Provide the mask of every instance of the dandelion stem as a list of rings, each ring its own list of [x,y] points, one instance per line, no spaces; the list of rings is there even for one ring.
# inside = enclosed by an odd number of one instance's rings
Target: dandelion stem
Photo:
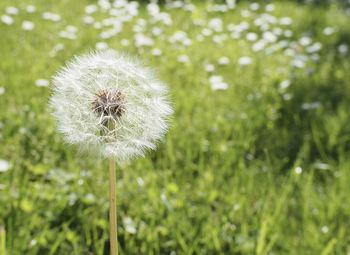
[[[116,175],[115,160],[110,158],[109,163],[109,214],[110,236],[110,254],[113,255],[118,255],[117,233],[117,214],[116,193]]]

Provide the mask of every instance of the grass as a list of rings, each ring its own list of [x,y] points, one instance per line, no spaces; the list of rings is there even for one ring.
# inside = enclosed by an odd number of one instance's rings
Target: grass
[[[297,41],[304,35],[310,35],[313,40],[323,43],[318,62],[308,61],[303,69],[290,66],[291,58],[278,48],[274,53],[252,52],[252,43],[244,39],[231,39],[228,30],[217,34],[228,34],[228,40],[218,44],[213,43],[211,35],[198,42],[196,37],[202,29],[192,24],[193,20],[221,17],[225,25],[244,21],[252,25],[258,13],[246,18],[241,16],[241,11],[250,7],[247,2],[239,3],[235,10],[225,13],[206,13],[207,3],[195,2],[197,9],[191,13],[178,9],[166,10],[174,20],[171,26],[149,24],[163,29],[166,39],[178,30],[186,31],[193,44],[189,47],[174,45],[159,37],[154,37],[155,46],[136,48],[133,44],[133,26],[138,18],[150,19],[145,6],[141,6],[139,16],[124,26],[121,33],[106,41],[110,47],[139,55],[148,64],[158,70],[162,79],[170,84],[175,113],[169,134],[156,152],[151,152],[144,158],[121,165],[117,170],[118,216],[118,231],[121,254],[343,254],[350,253],[350,156],[350,112],[349,53],[344,56],[338,53],[337,46],[350,43],[349,17],[337,6],[321,7],[276,1],[272,15],[279,17],[290,16],[294,22],[288,27],[293,33],[289,41]],[[11,27],[0,22],[0,87],[5,87],[5,93],[0,96],[0,157],[13,165],[8,171],[0,172],[0,226],[0,254],[6,231],[6,248],[9,255],[26,254],[108,254],[108,163],[77,154],[76,149],[65,145],[61,136],[55,132],[55,125],[47,105],[50,92],[49,88],[35,86],[35,81],[40,78],[49,79],[62,64],[74,55],[94,48],[100,31],[82,23],[85,6],[95,1],[35,1],[37,12],[29,15],[24,9],[29,0],[19,2],[4,0],[0,2],[0,13],[4,13],[7,6],[13,5],[21,9]],[[209,82],[210,74],[204,70],[204,63],[216,64],[215,75],[221,75],[230,87],[224,91],[212,91]],[[77,40],[62,39],[57,34],[68,25],[78,27]],[[63,17],[60,23],[44,21],[39,14],[45,11],[57,12]],[[52,58],[48,55],[57,43],[64,43],[65,49]],[[24,19],[35,23],[34,31],[23,31],[20,25]],[[240,67],[237,60],[245,55],[252,57],[252,65]],[[217,65],[217,59],[226,55],[231,61],[228,66]],[[189,56],[190,63],[180,63],[176,60],[181,53]],[[335,27],[337,31],[329,37],[322,32],[327,27]],[[162,57],[153,56],[150,50],[155,47],[162,50]],[[283,90],[278,84],[289,79],[292,85]],[[101,21],[108,14],[100,12],[92,15]],[[303,53],[305,47],[298,45],[295,51]],[[122,39],[130,39],[128,46],[122,46]],[[250,31],[259,32],[258,28],[251,26]]]

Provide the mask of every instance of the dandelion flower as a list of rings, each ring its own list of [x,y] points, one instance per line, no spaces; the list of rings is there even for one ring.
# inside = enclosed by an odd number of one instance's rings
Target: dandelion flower
[[[172,109],[168,102],[167,87],[157,79],[153,71],[145,67],[137,60],[111,50],[100,51],[77,57],[68,63],[66,67],[60,70],[53,78],[54,90],[50,103],[54,111],[54,115],[58,123],[58,130],[64,134],[66,141],[71,144],[79,144],[81,149],[93,152],[105,158],[113,158],[121,161],[144,155],[145,149],[155,149],[155,144],[163,135],[167,129],[167,122]]]

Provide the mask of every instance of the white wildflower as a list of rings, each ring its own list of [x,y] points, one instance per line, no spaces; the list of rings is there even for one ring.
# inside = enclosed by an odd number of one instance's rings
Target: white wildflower
[[[223,65],[228,65],[230,62],[229,58],[224,56],[225,57],[220,57],[218,61],[218,64]]]
[[[18,8],[13,6],[8,6],[7,8],[6,6],[5,12],[9,15],[17,15],[19,11],[18,12]]]
[[[11,164],[6,160],[2,159],[0,159],[0,172],[6,172],[11,168]]]
[[[95,46],[97,50],[105,50],[109,48],[108,44],[105,42],[97,42]]]
[[[42,18],[45,20],[53,21],[54,22],[59,22],[61,20],[61,16],[55,13],[49,12],[45,12],[42,14]]]
[[[160,49],[156,48],[153,48],[155,49],[152,49],[152,55],[155,56],[159,56],[163,53],[162,52]]]
[[[348,50],[348,48],[347,44],[340,44],[337,49],[338,49],[338,52],[342,55],[343,55],[347,54]]]
[[[250,65],[252,62],[251,58],[247,56],[244,56],[240,58],[239,59],[238,61],[239,65],[244,66]]]
[[[167,87],[158,80],[150,69],[144,67],[137,60],[110,50],[77,57],[70,61],[65,68],[61,69],[53,79],[54,87],[54,93],[50,100],[51,105],[58,123],[58,128],[65,136],[66,141],[72,144],[79,144],[82,149],[93,152],[107,158],[113,157],[119,160],[127,160],[133,157],[144,155],[145,148],[155,149],[155,144],[163,135],[167,128],[167,120],[172,111],[167,98]]]
[[[211,83],[211,88],[213,91],[220,90],[226,90],[228,89],[228,85],[227,83],[223,81],[223,77],[218,75],[214,75],[209,78],[210,85]]]
[[[36,7],[32,5],[28,5],[27,7],[26,5],[26,11],[29,13],[34,13],[36,11]]]
[[[49,81],[46,79],[38,79],[37,81],[36,79],[35,85],[39,87],[47,87],[49,85]]]
[[[1,21],[5,24],[8,25],[12,25],[14,22],[13,18],[10,16],[6,15],[2,15],[1,17]]]
[[[22,29],[25,30],[29,31],[34,29],[34,23],[29,21],[23,21],[22,24]]]
[[[295,168],[295,173],[297,174],[301,174],[302,172],[302,168],[299,166]]]
[[[256,33],[250,32],[251,33],[247,33],[246,38],[248,41],[256,41],[258,39],[258,35]]]
[[[183,54],[183,55],[178,56],[177,60],[179,61],[177,62],[184,63],[188,63],[190,60],[188,56]]]
[[[325,29],[324,27],[323,34],[329,36],[327,35],[332,35],[335,31],[335,29],[331,27],[326,27]]]

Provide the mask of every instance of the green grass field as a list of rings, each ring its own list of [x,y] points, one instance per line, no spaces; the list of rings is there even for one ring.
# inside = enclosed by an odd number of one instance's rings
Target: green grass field
[[[47,81],[70,57],[97,48],[111,48],[137,55],[146,63],[158,71],[162,79],[168,83],[175,112],[169,132],[157,151],[148,153],[146,157],[119,165],[117,169],[118,231],[121,254],[259,254],[350,254],[350,61],[348,49],[350,40],[350,15],[337,5],[323,7],[297,4],[292,1],[274,1],[274,5],[255,5],[242,1],[232,9],[202,1],[179,7],[161,6],[157,15],[157,8],[140,4],[135,15],[125,14],[125,5],[108,7],[91,0],[67,1],[25,0],[21,1],[1,0],[0,8],[0,255],[46,254],[99,255],[108,254],[108,162],[79,154],[76,148],[65,144],[61,135],[56,132],[48,101],[51,91]],[[60,19],[51,14],[41,17],[46,12],[59,13]],[[32,14],[33,8],[26,9],[30,3],[37,8]],[[17,12],[8,6],[18,7]]]

